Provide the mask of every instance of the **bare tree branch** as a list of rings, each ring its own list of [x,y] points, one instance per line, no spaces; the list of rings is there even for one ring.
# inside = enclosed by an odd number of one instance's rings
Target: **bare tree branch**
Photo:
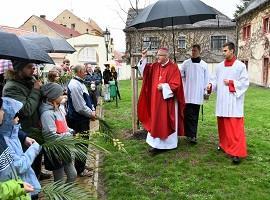
[[[116,0],[117,3],[119,7],[123,12],[131,17],[132,17],[128,12],[124,10],[118,0]]]
[[[117,14],[121,20],[125,25],[127,25],[125,20],[123,18],[119,12],[120,11],[115,10]]]
[[[137,1],[137,0],[136,1],[136,7],[135,9],[131,1],[132,0],[129,0],[130,5],[132,9],[137,13],[135,14],[138,14]]]

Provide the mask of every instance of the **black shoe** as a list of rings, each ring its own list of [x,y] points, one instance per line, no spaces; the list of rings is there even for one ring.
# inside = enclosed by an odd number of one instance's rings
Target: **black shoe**
[[[232,163],[235,164],[240,164],[240,160],[241,161],[239,157],[235,156],[233,157],[232,158]]]
[[[162,153],[168,151],[167,149],[159,149],[155,148],[151,148],[147,151],[153,156],[154,156]]]
[[[43,180],[50,179],[51,178],[51,174],[46,174],[42,172],[41,172],[39,176],[39,180],[42,181]]]
[[[188,137],[186,138],[189,143],[193,144],[197,144],[197,140],[196,137]]]

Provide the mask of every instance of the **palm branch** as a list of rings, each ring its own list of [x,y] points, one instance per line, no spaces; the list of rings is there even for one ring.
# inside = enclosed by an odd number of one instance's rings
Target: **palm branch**
[[[65,183],[61,182],[57,181],[59,182],[55,182],[47,184],[46,185],[42,190],[42,194],[43,194],[45,199],[48,200],[78,200],[76,199],[83,200],[87,200],[96,199],[92,196],[94,196],[94,190],[92,191],[91,192],[86,190],[77,184],[75,183]]]
[[[68,136],[66,137],[52,137],[46,138],[46,141],[42,146],[48,157],[52,162],[54,158],[58,159],[56,160],[67,161],[71,160],[71,156],[73,155],[78,159],[84,162],[87,158],[88,147],[86,146],[90,145],[93,146],[106,153],[110,153],[108,151],[99,145],[94,142],[93,141],[84,139],[79,134],[75,137]]]

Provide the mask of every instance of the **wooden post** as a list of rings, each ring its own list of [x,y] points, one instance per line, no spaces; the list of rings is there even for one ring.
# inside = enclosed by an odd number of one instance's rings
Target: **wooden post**
[[[131,75],[132,93],[132,131],[134,135],[134,132],[138,130],[137,121],[137,104],[138,100],[137,96],[138,94],[138,90],[137,92],[138,87],[136,81],[137,83],[136,73],[137,73],[135,68],[133,67],[136,65],[135,62],[135,58],[132,54],[131,59]]]

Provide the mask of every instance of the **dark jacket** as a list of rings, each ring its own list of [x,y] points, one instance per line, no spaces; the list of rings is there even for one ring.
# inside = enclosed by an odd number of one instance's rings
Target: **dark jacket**
[[[93,81],[94,79],[95,85],[103,84],[102,83],[102,75],[98,72],[94,72],[92,76],[93,76]]]
[[[23,107],[20,111],[20,120],[22,128],[25,131],[29,133],[31,128],[38,128],[40,127],[39,122],[39,116],[38,109],[39,107],[41,94],[39,90],[33,88],[34,82],[33,80],[15,80],[12,76],[7,82],[4,87],[3,90],[3,96],[12,98],[19,101],[23,103]]]
[[[109,82],[111,79],[111,71],[107,69],[105,69],[103,73],[104,84],[109,84]]]

